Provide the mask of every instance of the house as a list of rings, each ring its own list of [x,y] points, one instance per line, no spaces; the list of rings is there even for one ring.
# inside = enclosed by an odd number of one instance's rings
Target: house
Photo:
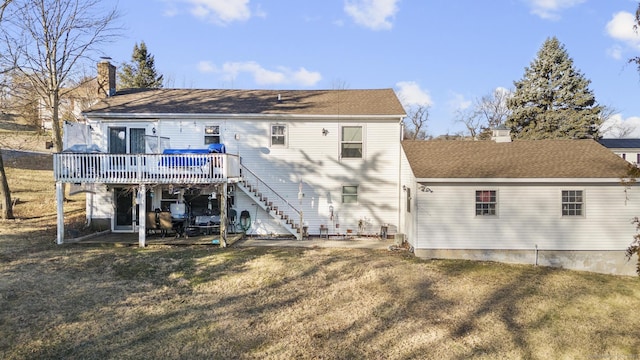
[[[163,214],[170,227],[181,224],[220,232],[223,246],[227,232],[243,232],[250,235],[274,237],[283,235],[300,239],[309,234],[317,236],[391,236],[410,245],[417,257],[428,258],[474,259],[543,265],[618,274],[634,274],[635,262],[626,260],[625,251],[636,232],[631,220],[640,214],[640,199],[633,181],[628,181],[630,165],[594,140],[545,140],[512,142],[508,128],[495,129],[493,141],[402,141],[404,110],[392,89],[348,90],[222,90],[174,89],[115,91],[115,68],[105,61],[99,64],[100,101],[84,112],[85,124],[69,123],[65,125],[65,153],[53,154],[58,203],[58,244],[64,241],[62,183],[79,184],[87,191],[87,221],[112,231],[138,233],[140,246],[144,246],[148,232]]]
[[[632,219],[640,214],[640,195],[631,182],[624,187],[621,180],[629,176],[629,164],[593,140],[537,140],[533,141],[404,141],[405,165],[412,169],[404,175],[409,179],[404,185],[406,224],[404,231],[417,256],[424,258],[468,259],[544,265],[607,273],[635,274],[635,261],[627,261],[625,250],[633,238],[636,229],[631,223]]]
[[[115,80],[113,66],[102,61],[98,72],[104,97],[84,113],[85,126],[72,132],[82,134],[80,142],[66,137],[65,147],[69,152],[55,155],[55,178],[58,183],[90,183],[95,185],[87,196],[87,215],[92,224],[99,224],[115,232],[139,232],[142,245],[147,224],[146,215],[157,210],[162,212],[181,203],[188,216],[214,216],[227,217],[229,224],[251,235],[268,236],[286,235],[300,237],[307,234],[346,235],[377,235],[384,226],[390,236],[398,231],[400,212],[399,206],[402,121],[406,113],[392,89],[354,90],[248,90],[144,89],[114,92],[110,82]],[[89,147],[95,152],[87,155]],[[63,236],[59,229],[59,243]],[[210,151],[213,145],[218,151]]]
[[[640,164],[640,139],[599,139],[598,142],[619,156],[628,161],[628,162],[637,166]]]

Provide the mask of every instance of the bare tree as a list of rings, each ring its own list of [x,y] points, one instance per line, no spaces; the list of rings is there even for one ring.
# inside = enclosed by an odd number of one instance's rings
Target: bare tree
[[[31,83],[36,90],[46,106],[51,111],[53,140],[56,152],[62,151],[62,133],[59,121],[59,111],[60,99],[64,94],[64,87],[83,63],[89,60],[91,55],[99,52],[99,46],[112,40],[119,30],[114,24],[119,15],[115,9],[107,10],[101,15],[101,0],[13,0],[12,6],[8,7],[2,30],[1,44],[6,57]]]
[[[427,122],[429,118],[429,106],[425,105],[414,105],[408,109],[407,113],[407,117],[405,119],[405,126],[404,137],[413,140],[425,140],[427,137],[426,129],[427,127]]]
[[[507,107],[507,99],[511,96],[511,92],[503,88],[498,88],[489,94],[485,95],[480,98],[476,98],[472,107],[465,110],[459,110],[456,115],[456,122],[460,122],[464,124],[470,136],[474,139],[488,139],[490,136],[489,130],[503,124],[511,112]]]
[[[5,0],[0,7],[0,60],[3,73],[8,70],[20,72],[29,82],[51,114],[53,143],[57,152],[62,151],[62,131],[59,120],[60,99],[65,95],[65,87],[84,63],[91,61],[91,56],[100,52],[99,46],[114,39],[120,29],[114,25],[118,15],[116,9],[102,9],[102,0]],[[5,175],[3,163],[0,158],[0,192],[3,218],[13,218],[10,195]]]
[[[2,154],[0,150],[0,218],[5,219],[12,219],[14,218],[12,206],[10,190],[6,176]],[[0,24],[1,24],[5,10],[12,0],[4,0],[0,6]],[[2,73],[4,74],[5,70],[3,68]]]
[[[613,117],[618,113],[616,109],[610,106],[603,105],[602,110],[600,114],[601,118],[601,124],[598,130],[598,134],[601,136],[605,135],[609,138],[626,138],[635,131],[635,127],[629,123],[625,122],[621,120],[619,121]]]

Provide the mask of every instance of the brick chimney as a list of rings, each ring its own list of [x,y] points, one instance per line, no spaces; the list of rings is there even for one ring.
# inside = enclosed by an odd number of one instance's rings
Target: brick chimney
[[[99,97],[105,98],[111,96],[115,95],[116,89],[116,67],[109,62],[110,58],[104,58],[97,64],[97,73],[98,93]]]

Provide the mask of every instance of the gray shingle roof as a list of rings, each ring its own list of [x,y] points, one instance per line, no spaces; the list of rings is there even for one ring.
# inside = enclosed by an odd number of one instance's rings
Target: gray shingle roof
[[[402,144],[416,178],[480,178],[484,179],[495,178],[619,178],[627,176],[630,164],[593,140],[520,140],[509,143],[496,143],[492,141],[403,141]]]
[[[404,115],[405,111],[392,89],[346,90],[232,90],[168,89],[157,89],[153,90],[132,90],[121,92],[111,97],[103,99],[84,113],[123,114],[275,114],[320,115]]]
[[[599,139],[598,142],[604,146],[610,149],[619,148],[617,149],[624,148],[640,148],[640,139]]]

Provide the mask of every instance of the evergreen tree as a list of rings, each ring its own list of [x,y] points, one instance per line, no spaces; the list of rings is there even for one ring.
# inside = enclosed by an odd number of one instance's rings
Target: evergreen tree
[[[133,50],[132,59],[131,63],[124,64],[118,74],[119,79],[118,88],[122,89],[127,88],[162,88],[163,76],[156,73],[154,62],[154,57],[148,53],[146,45],[143,40],[139,45],[136,43]]]
[[[511,114],[507,119],[505,125],[510,128],[515,138],[528,139],[589,138],[598,136],[598,128],[602,121],[601,113],[602,107],[597,104],[593,92],[588,88],[590,81],[584,75],[574,68],[573,62],[564,47],[555,36],[547,39],[538,53],[537,57],[525,71],[524,77],[519,81],[514,82],[515,86],[515,91],[507,104]]]

